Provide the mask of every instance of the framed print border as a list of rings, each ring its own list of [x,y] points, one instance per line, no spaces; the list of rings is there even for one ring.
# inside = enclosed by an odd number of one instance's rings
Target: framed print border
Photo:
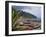
[[[15,1],[5,1],[5,35],[8,36],[13,36],[24,35],[29,35],[40,34],[45,34],[45,8],[45,3],[40,3],[36,2],[27,2]],[[9,3],[22,3],[33,4],[40,4],[41,5],[42,4],[44,7],[44,18],[43,16],[44,20],[44,31],[43,29],[44,32],[42,33],[32,33],[20,34],[13,34],[9,35],[9,27],[8,29],[9,25]]]

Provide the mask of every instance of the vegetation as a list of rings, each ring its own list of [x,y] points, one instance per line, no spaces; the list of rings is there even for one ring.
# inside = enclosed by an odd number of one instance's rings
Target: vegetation
[[[12,7],[12,20],[13,24],[14,24],[16,20],[20,18],[20,14],[14,9]]]
[[[16,10],[12,8],[12,27],[13,29],[17,29],[14,27],[17,26],[17,24],[14,25],[14,23],[17,21],[17,19],[19,19],[20,18],[20,14]],[[13,25],[14,25],[14,26]]]

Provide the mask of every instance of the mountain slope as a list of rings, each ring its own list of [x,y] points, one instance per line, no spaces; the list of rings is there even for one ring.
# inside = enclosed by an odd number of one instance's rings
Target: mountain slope
[[[19,10],[18,12],[20,12],[20,14],[22,17],[31,18],[37,18],[35,15],[22,11]]]

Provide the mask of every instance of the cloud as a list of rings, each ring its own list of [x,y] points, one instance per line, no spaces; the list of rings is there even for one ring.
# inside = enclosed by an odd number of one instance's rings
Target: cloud
[[[38,17],[39,19],[41,16],[41,7],[33,6],[13,6],[15,9],[24,11],[32,14]]]

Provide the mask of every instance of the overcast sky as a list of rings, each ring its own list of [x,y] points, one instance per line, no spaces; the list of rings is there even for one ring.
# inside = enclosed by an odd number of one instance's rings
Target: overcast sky
[[[33,6],[13,6],[15,9],[24,11],[28,13],[32,14],[38,17],[39,19],[41,16],[41,7]]]

